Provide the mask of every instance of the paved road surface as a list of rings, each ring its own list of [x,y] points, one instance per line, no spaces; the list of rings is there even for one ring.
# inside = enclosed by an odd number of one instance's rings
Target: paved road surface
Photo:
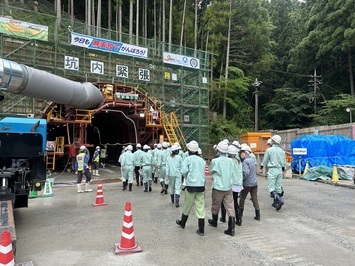
[[[217,229],[207,226],[207,218],[211,218],[211,180],[207,181],[206,202],[206,221],[205,236],[201,237],[195,233],[197,226],[197,220],[193,210],[188,220],[186,228],[182,229],[175,224],[175,220],[181,216],[182,207],[178,208],[171,204],[167,195],[160,195],[159,184],[154,184],[152,193],[143,193],[143,187],[133,186],[133,192],[121,191],[122,183],[117,181],[116,168],[101,169],[102,181],[112,180],[103,183],[104,200],[109,204],[103,207],[93,207],[91,203],[95,202],[97,185],[93,183],[94,192],[78,194],[75,187],[70,185],[76,176],[67,173],[57,178],[53,190],[54,197],[30,199],[29,208],[15,210],[16,229],[18,237],[16,263],[22,263],[32,261],[33,265],[43,266],[98,265],[273,265],[353,265],[355,260],[355,213],[354,208],[355,190],[343,187],[297,179],[284,179],[285,197],[285,206],[278,212],[271,206],[272,200],[266,190],[267,185],[265,178],[259,177],[259,201],[261,208],[261,222],[254,220],[254,212],[251,201],[246,201],[242,227],[236,226],[236,234],[233,238],[224,234],[227,224],[219,222]],[[125,203],[131,201],[135,236],[135,240],[144,250],[138,253],[117,256],[114,252],[114,245],[120,242],[123,222]],[[184,195],[180,203],[184,205]]]

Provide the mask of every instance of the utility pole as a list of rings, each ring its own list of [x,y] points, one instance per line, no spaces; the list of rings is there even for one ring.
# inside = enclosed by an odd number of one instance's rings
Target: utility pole
[[[255,132],[259,131],[258,130],[258,88],[262,82],[263,81],[258,81],[256,77],[255,80],[252,85],[254,86],[255,90],[254,95],[255,93]]]
[[[313,77],[312,75],[308,76],[312,78],[308,81],[311,83],[313,83],[313,95],[314,93],[312,100],[309,102],[312,102],[313,100],[314,106],[314,114],[318,113],[317,112],[317,91],[318,85],[322,84],[321,79],[320,81],[321,76],[317,76],[316,69],[314,69],[314,73]]]

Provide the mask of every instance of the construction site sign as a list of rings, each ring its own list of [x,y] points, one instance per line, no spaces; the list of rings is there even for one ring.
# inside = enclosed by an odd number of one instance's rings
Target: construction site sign
[[[71,45],[79,46],[80,47],[113,53],[136,57],[147,59],[148,57],[148,49],[141,47],[110,40],[99,38],[94,37],[71,32]]]
[[[12,19],[13,18],[0,17],[0,33],[3,33],[9,35],[15,36],[21,38],[48,41],[48,26],[40,25],[26,22]]]
[[[169,64],[192,68],[196,69],[200,69],[200,60],[197,58],[190,57],[182,55],[165,52],[164,53],[163,58],[163,62]]]

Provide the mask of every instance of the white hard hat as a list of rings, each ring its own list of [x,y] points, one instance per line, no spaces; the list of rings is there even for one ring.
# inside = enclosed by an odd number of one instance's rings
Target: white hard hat
[[[201,148],[198,148],[198,155],[202,155],[202,151]]]
[[[217,146],[217,150],[223,153],[228,153],[228,143],[224,141],[220,141],[222,142],[219,142]]]
[[[141,148],[141,144],[139,143],[137,143],[136,146],[136,148]]]
[[[228,154],[230,154],[234,155],[238,154],[239,149],[235,146],[233,145],[229,145],[228,148]]]
[[[100,149],[100,147],[98,146],[96,146],[96,149]]]
[[[171,151],[174,151],[179,150],[179,146],[175,144],[173,146],[172,144]]]
[[[223,142],[227,142],[225,143],[229,144],[229,140],[228,139],[224,139]]]
[[[133,146],[132,145],[128,145],[127,147],[127,151],[128,150],[132,151],[133,150]]]
[[[150,148],[148,145],[144,145],[143,148],[143,150],[149,150]]]
[[[267,141],[267,144],[271,144],[272,140],[270,137]]]
[[[168,147],[168,143],[164,141],[162,144],[163,149],[164,148],[167,148]]]
[[[188,150],[194,152],[198,152],[199,145],[198,144],[196,141],[193,140],[189,142],[188,146]]]
[[[239,142],[235,140],[235,141],[232,142],[232,146],[233,144],[234,146],[239,148],[240,147],[240,143]]]
[[[161,149],[162,148],[162,144],[158,143],[157,146],[158,149]]]
[[[80,149],[81,151],[86,150],[86,147],[85,146],[81,146]]]
[[[246,151],[250,153],[252,152],[250,147],[246,144],[242,144],[240,150],[242,151]]]
[[[275,135],[270,138],[276,143],[279,144],[281,143],[281,137],[279,135]]]

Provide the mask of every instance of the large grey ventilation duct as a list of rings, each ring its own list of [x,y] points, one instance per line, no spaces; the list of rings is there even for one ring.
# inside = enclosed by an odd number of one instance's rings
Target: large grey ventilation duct
[[[80,83],[63,78],[50,73],[29,67],[15,62],[0,58],[0,87],[11,93],[20,95],[29,96],[36,98],[70,106],[75,108],[84,109],[93,109],[99,106],[103,100],[103,96],[99,89],[90,83]]]

